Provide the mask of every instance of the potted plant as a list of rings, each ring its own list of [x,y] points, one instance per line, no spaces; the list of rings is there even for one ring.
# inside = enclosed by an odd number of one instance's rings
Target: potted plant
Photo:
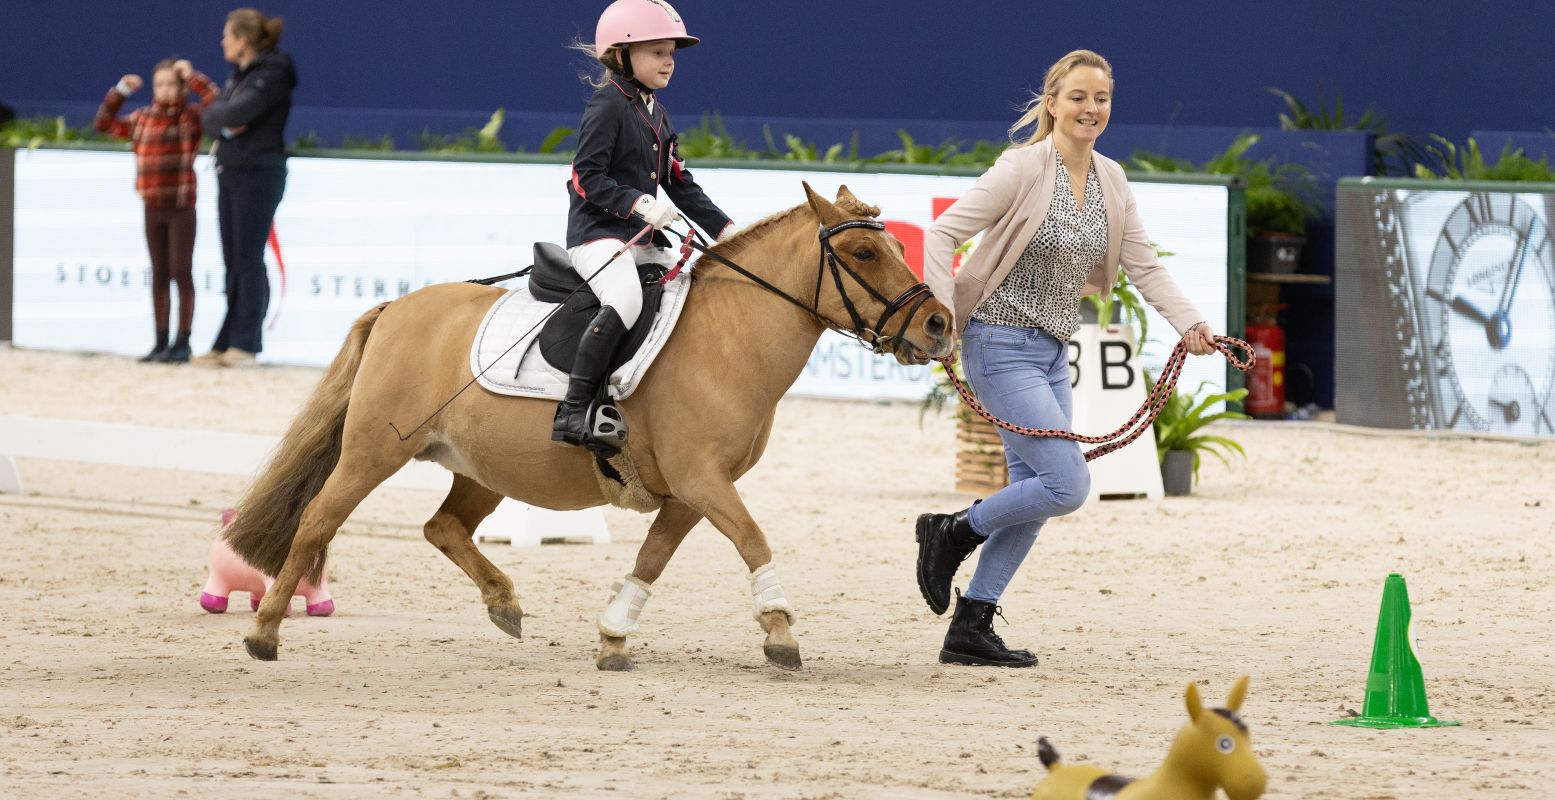
[[[1254,160],[1246,154],[1262,137],[1248,133],[1237,137],[1227,149],[1197,167],[1186,161],[1143,151],[1130,158],[1129,168],[1156,173],[1189,172],[1240,176],[1243,180],[1248,237],[1247,268],[1249,272],[1294,272],[1299,264],[1302,247],[1305,243],[1306,221],[1316,213],[1314,204],[1306,199],[1312,188],[1307,169],[1297,164],[1276,164],[1274,159]]]
[[[1193,484],[1197,482],[1202,453],[1208,452],[1228,464],[1231,453],[1245,457],[1242,445],[1230,438],[1201,432],[1203,428],[1221,419],[1248,419],[1246,414],[1228,410],[1209,413],[1210,408],[1221,402],[1240,402],[1247,394],[1248,389],[1240,388],[1229,392],[1213,393],[1196,400],[1210,382],[1206,380],[1191,394],[1176,389],[1153,424],[1161,467],[1165,494],[1169,496],[1184,496],[1190,493]],[[1154,381],[1149,379],[1146,385],[1153,389]]]

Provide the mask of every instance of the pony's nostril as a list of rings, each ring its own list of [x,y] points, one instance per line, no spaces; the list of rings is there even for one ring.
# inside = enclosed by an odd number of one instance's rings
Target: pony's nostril
[[[948,321],[945,315],[939,312],[935,312],[929,316],[925,324],[925,331],[930,335],[934,337],[941,337],[948,331]]]

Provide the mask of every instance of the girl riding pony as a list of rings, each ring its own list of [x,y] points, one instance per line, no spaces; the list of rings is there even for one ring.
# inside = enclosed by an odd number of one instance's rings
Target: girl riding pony
[[[612,354],[638,319],[643,306],[643,290],[636,263],[673,263],[668,239],[659,231],[677,219],[677,207],[702,229],[723,238],[734,228],[728,217],[702,192],[676,151],[676,133],[656,93],[668,84],[675,68],[675,51],[697,44],[676,11],[663,0],[616,0],[600,16],[593,45],[582,45],[604,69],[581,120],[577,150],[568,184],[569,204],[566,243],[573,267],[588,283],[602,305],[581,340],[566,394],[558,407],[553,426],[552,441],[595,448],[590,411],[609,372]],[[654,228],[651,239],[616,255],[647,226]],[[673,204],[657,196],[661,186]]]

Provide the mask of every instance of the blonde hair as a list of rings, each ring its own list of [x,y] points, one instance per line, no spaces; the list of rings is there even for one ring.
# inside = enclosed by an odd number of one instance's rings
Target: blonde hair
[[[1057,94],[1064,78],[1077,67],[1087,66],[1099,69],[1106,74],[1110,83],[1113,79],[1112,68],[1106,59],[1093,51],[1081,49],[1070,52],[1053,64],[1046,73],[1042,92],[1034,95],[1022,108],[1022,115],[1008,130],[1009,139],[1014,147],[1023,147],[1035,144],[1047,138],[1052,132],[1054,125],[1054,116],[1046,108],[1046,98]],[[1037,126],[1031,135],[1023,140],[1018,137],[1019,132],[1033,125]]]
[[[610,73],[625,75],[628,58],[626,48],[620,45],[609,45],[601,51],[593,43],[585,42],[580,39],[574,41],[568,48],[585,55],[592,63],[589,69],[579,74],[580,79],[597,89],[607,84]]]
[[[227,23],[231,25],[234,35],[249,42],[256,52],[260,53],[271,50],[279,44],[284,28],[284,20],[280,17],[267,17],[256,9],[244,7],[231,11],[227,16]]]

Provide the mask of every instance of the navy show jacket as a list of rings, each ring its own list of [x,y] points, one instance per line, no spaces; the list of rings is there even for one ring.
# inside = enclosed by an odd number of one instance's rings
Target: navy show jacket
[[[641,87],[617,74],[610,74],[589,100],[579,128],[579,143],[568,182],[569,206],[566,246],[570,248],[601,239],[629,240],[646,224],[630,213],[642,195],[656,196],[661,185],[674,205],[709,236],[717,236],[730,221],[696,183],[676,150],[676,134],[662,103],[657,101],[650,112]],[[659,246],[670,246],[668,238],[655,230],[652,241]]]

